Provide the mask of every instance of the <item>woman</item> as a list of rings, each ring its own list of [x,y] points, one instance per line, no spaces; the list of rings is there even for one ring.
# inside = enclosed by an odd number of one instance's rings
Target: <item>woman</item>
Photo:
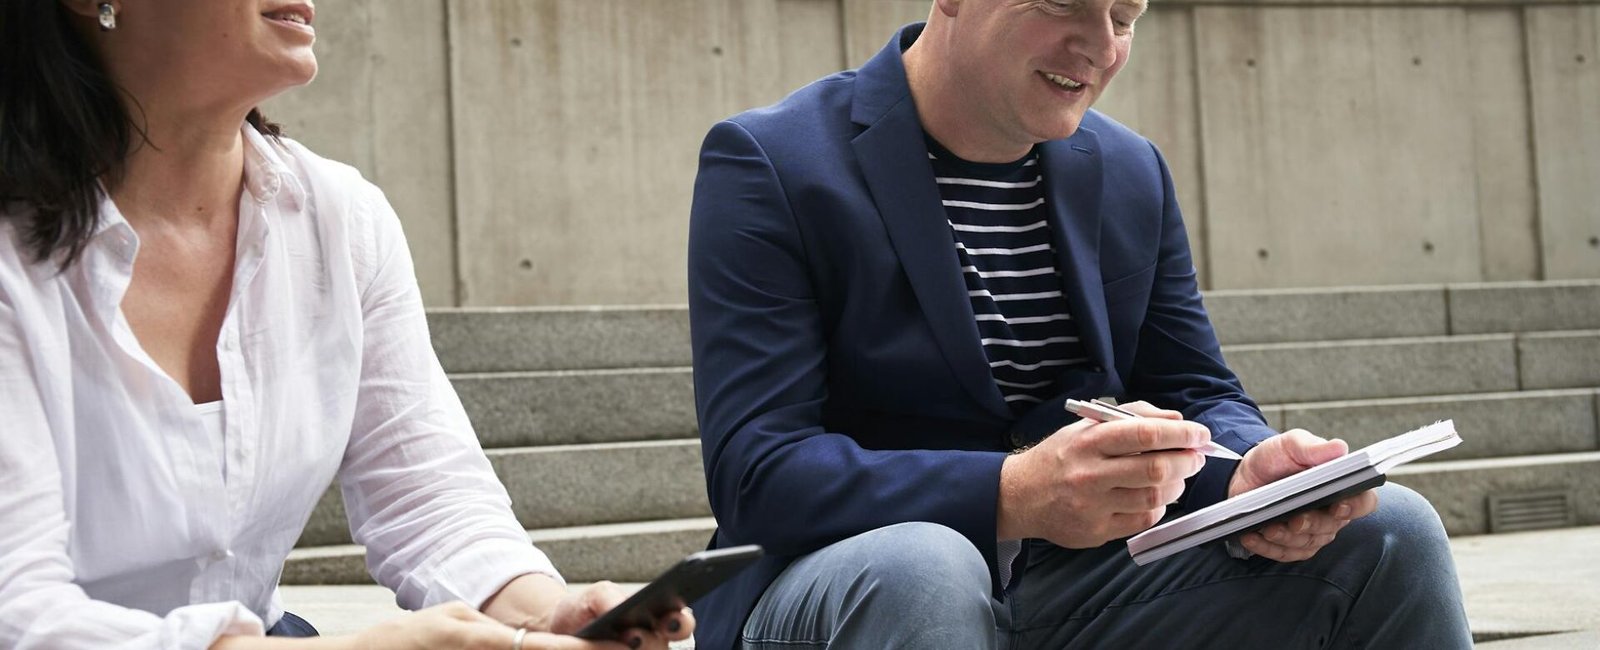
[[[527,542],[431,349],[412,265],[398,222],[383,196],[352,169],[319,158],[278,133],[253,107],[285,89],[309,82],[316,72],[312,6],[302,0],[7,0],[0,10],[0,423],[0,648],[583,648],[622,647],[564,637],[621,599],[609,583],[570,596],[547,558]],[[316,634],[303,621],[283,612],[275,591],[281,567],[324,488],[338,475],[356,540],[367,547],[369,568],[412,614],[346,638],[262,639]],[[694,622],[685,610],[629,635],[628,645],[658,647],[688,636]]]

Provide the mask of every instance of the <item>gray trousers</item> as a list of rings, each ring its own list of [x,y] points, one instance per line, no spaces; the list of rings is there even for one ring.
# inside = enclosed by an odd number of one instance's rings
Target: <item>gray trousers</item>
[[[1132,563],[1121,541],[1086,550],[1070,550],[1032,539],[1023,581],[1002,602],[991,597],[989,569],[972,543],[949,528],[929,523],[906,523],[871,531],[826,547],[795,562],[770,586],[744,626],[742,641],[750,650],[814,648],[1021,649],[1092,648],[1470,648],[1471,640],[1452,557],[1439,517],[1425,499],[1404,487],[1380,487],[1378,511],[1349,525],[1313,559],[1296,563],[1233,559],[1217,544],[1208,544],[1141,568]]]

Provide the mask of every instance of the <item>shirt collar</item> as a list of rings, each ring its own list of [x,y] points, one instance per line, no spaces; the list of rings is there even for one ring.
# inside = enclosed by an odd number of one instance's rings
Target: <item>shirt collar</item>
[[[303,205],[306,191],[295,178],[284,158],[282,151],[247,122],[241,129],[244,140],[244,189],[255,202],[263,203],[271,201],[286,189],[294,205]],[[99,218],[94,237],[111,230],[125,231],[132,236],[131,228],[101,182],[97,181],[99,200]]]
[[[245,145],[245,189],[256,202],[265,203],[277,198],[280,192],[288,192],[287,198],[295,205],[304,204],[305,190],[297,180],[285,156],[286,151],[274,140],[270,139],[247,123],[242,128]]]

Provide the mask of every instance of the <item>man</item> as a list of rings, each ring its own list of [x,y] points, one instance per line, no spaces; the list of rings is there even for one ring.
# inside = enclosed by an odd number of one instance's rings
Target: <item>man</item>
[[[1136,647],[1465,647],[1471,642],[1443,529],[1427,502],[1401,487],[1384,487],[1242,537],[1243,560],[1214,543],[1146,567],[1134,567],[1119,540],[1155,524],[1168,510],[1201,507],[1344,454],[1344,444],[1297,431],[1276,435],[1226,367],[1201,303],[1182,221],[1165,164],[1150,142],[1089,108],[1127,60],[1141,4],[1129,0],[936,0],[927,24],[907,27],[864,67],[813,83],[773,107],[747,112],[713,127],[704,144],[692,211],[689,273],[696,390],[710,500],[720,526],[711,546],[762,543],[771,556],[698,603],[701,647],[981,648]],[[1077,421],[1062,410],[1065,398],[1119,397],[1146,418],[1103,424]],[[1245,455],[1240,463],[1203,458],[1194,450],[1209,438]]]

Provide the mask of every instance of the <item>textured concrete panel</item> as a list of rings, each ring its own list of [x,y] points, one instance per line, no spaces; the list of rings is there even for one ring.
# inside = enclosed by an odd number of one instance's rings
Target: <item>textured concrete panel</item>
[[[1491,335],[1324,343],[1303,343],[1230,346],[1223,351],[1228,363],[1242,378],[1246,391],[1262,403],[1306,402],[1517,390],[1517,363],[1512,335]]]
[[[1528,78],[1521,10],[1510,7],[1481,7],[1466,10],[1471,74],[1474,78],[1495,79],[1496,86],[1510,91],[1478,94],[1471,103],[1478,214],[1482,248],[1482,279],[1493,281],[1540,279],[1540,252],[1538,212],[1533,163],[1533,145],[1527,97]]]
[[[1390,475],[1392,481],[1409,487],[1427,497],[1441,515],[1448,533],[1453,536],[1488,533],[1488,496],[1550,490],[1571,490],[1578,526],[1600,524],[1600,452],[1585,453],[1420,463],[1395,468]]]
[[[1474,88],[1465,11],[1458,8],[1359,8],[1197,7],[1195,12],[1200,92],[1212,288],[1250,288],[1476,281],[1482,274],[1473,121]]]
[[[688,368],[615,371],[584,371],[452,376],[452,381],[470,417],[481,444],[487,448],[694,438],[698,435],[691,373]]]
[[[1519,366],[1524,389],[1584,387],[1600,387],[1600,331],[1524,334],[1518,337]]]
[[[843,10],[840,0],[777,0],[778,20],[781,27],[778,36],[780,48],[780,86],[786,94],[815,80],[846,68],[845,57]]]
[[[606,307],[432,310],[428,316],[434,348],[446,370],[453,373],[675,366],[688,366],[691,361],[687,310],[683,307]]]
[[[843,6],[847,65],[852,68],[861,66],[885,46],[897,29],[908,23],[926,21],[933,3],[928,0],[842,0]]]
[[[316,22],[319,73],[312,85],[291,91],[263,107],[271,119],[284,123],[287,134],[325,157],[354,165],[385,192],[404,226],[425,302],[432,307],[456,305],[456,260],[448,65],[444,0],[346,0],[319,6]]]
[[[1530,74],[1533,127],[1538,181],[1539,219],[1545,279],[1600,277],[1600,182],[1600,120],[1594,116],[1600,115],[1600,7],[1592,4],[1580,6],[1541,6],[1524,9],[1527,38],[1527,64]]]
[[[1575,280],[1571,281],[1506,283],[1475,285],[1452,285],[1448,287],[1450,311],[1451,333],[1460,334],[1600,329],[1600,280]]]
[[[1272,290],[1223,290],[1207,292],[1204,296],[1205,305],[1220,339],[1224,344],[1440,336],[1447,334],[1447,312],[1443,288],[1438,286],[1406,286],[1321,289]]]
[[[1439,420],[1453,419],[1464,444],[1428,458],[1433,461],[1600,450],[1596,427],[1594,393],[1591,389],[1447,396],[1443,397],[1386,399],[1282,405],[1284,421],[1289,428],[1302,428],[1329,438],[1343,438],[1353,450]]]
[[[711,124],[734,113],[781,99],[778,0],[451,0],[449,8],[458,226],[461,249],[461,304],[468,306],[675,303],[686,299],[687,220],[699,146]]]

